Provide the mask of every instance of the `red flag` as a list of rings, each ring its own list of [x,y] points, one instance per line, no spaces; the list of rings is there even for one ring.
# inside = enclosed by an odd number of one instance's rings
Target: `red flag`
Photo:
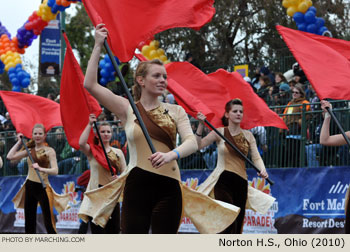
[[[312,34],[291,29],[281,26],[275,26],[290,50],[298,62],[321,100],[326,98],[350,100],[350,91],[349,87],[350,77],[350,42],[346,41]]]
[[[52,100],[38,96],[24,93],[8,91],[0,91],[0,96],[1,96],[8,111],[12,122],[17,132],[21,133],[28,138],[32,138],[32,129],[35,124],[40,123],[44,125],[47,132],[53,127],[62,125],[60,114],[60,105]]]
[[[190,93],[195,96],[211,110],[216,114],[210,121],[216,128],[222,126],[221,118],[224,114],[225,105],[230,99],[239,98],[242,100],[244,107],[244,117],[240,127],[247,129],[257,126],[272,126],[282,128],[287,128],[283,121],[276,113],[269,109],[265,102],[255,94],[249,84],[244,81],[243,78],[236,73],[229,73],[224,70],[218,70],[217,72],[207,75],[191,64],[187,62],[177,62],[167,64],[166,67],[169,78],[174,80]],[[181,99],[181,91],[174,92],[175,100]],[[178,89],[169,82],[168,88],[174,90]],[[194,106],[190,101],[186,101],[190,106]]]
[[[63,34],[67,46],[62,73],[60,93],[61,115],[62,121],[67,139],[70,145],[76,149],[79,149],[79,139],[81,134],[89,121],[89,114],[93,113],[97,116],[102,112],[101,108],[98,103],[85,89],[83,85],[84,80],[84,76],[80,67],[74,55],[70,44],[64,32]]]
[[[176,102],[185,109],[186,113],[187,113],[193,117],[196,118],[198,112],[202,112],[207,118],[209,120],[210,120],[214,117],[214,113],[200,100],[195,96],[184,88],[178,83],[175,80],[168,76],[167,81],[168,79],[168,85],[167,89],[176,97]],[[135,54],[136,57],[141,61],[147,61],[147,59],[141,54]]]
[[[129,61],[133,56],[135,50],[139,43],[148,39],[155,34],[168,29],[176,27],[186,27],[198,29],[211,20],[216,10],[213,8],[214,0],[146,0],[98,0],[83,0],[85,8],[95,27],[98,23],[104,23],[109,32],[109,44],[114,54],[123,62]]]
[[[242,100],[244,107],[244,116],[241,125],[242,128],[249,129],[258,126],[271,126],[279,128],[288,129],[283,120],[273,111],[267,106],[266,102],[257,95],[251,87],[242,77],[239,73],[235,72],[231,73],[226,71],[222,69],[220,69],[214,73],[208,75],[211,79],[218,81],[222,86],[227,88],[231,98],[239,98]]]
[[[97,117],[102,111],[102,110],[97,100],[88,93],[83,86],[84,76],[80,67],[74,55],[70,44],[64,32],[63,35],[67,46],[63,69],[62,72],[60,96],[61,110],[61,115],[65,133],[69,144],[76,149],[79,149],[79,139],[89,120],[89,115],[93,112]],[[107,169],[109,169],[106,158],[101,147],[93,144],[94,132],[91,130],[88,142],[89,142],[92,153],[95,158],[101,165]]]

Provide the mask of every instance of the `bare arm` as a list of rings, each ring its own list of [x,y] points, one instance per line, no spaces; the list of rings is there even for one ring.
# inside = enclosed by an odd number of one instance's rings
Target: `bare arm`
[[[346,142],[344,138],[341,134],[338,134],[330,136],[329,131],[330,122],[331,118],[329,114],[326,109],[326,107],[332,108],[331,104],[327,101],[323,100],[321,102],[321,107],[325,113],[324,120],[321,130],[320,137],[320,144],[330,146],[338,146],[346,144]],[[346,134],[349,138],[350,136],[350,132],[348,131],[347,130]]]
[[[206,137],[202,138],[201,136],[203,133],[204,126],[204,122],[206,118],[205,115],[198,111],[197,118],[199,120],[199,124],[195,134],[199,150],[202,149],[216,141],[219,141],[220,139],[218,135],[213,131],[209,133]]]
[[[95,44],[88,65],[85,77],[84,86],[89,92],[92,95],[104,106],[118,116],[118,117],[124,125],[126,118],[126,112],[129,104],[128,100],[120,96],[115,95],[112,91],[98,84],[97,79],[98,64],[101,51],[105,39],[106,39],[108,32],[102,23],[96,26],[95,39]]]
[[[26,150],[18,151],[22,144],[21,137],[24,135],[20,133],[18,134],[17,135],[17,141],[15,145],[11,148],[7,155],[7,159],[12,160],[18,160],[22,159],[22,158],[27,156],[27,154]]]
[[[90,147],[88,143],[87,143],[90,133],[92,126],[92,124],[96,121],[96,117],[94,114],[90,114],[88,123],[81,135],[79,139],[79,143],[80,149],[87,157],[89,159],[90,159],[92,155]]]

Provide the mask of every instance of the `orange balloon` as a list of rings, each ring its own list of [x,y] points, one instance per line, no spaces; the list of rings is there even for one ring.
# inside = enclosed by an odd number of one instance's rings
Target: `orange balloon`
[[[71,3],[66,0],[62,0],[61,3],[64,7],[68,7],[70,4]]]
[[[25,49],[23,48],[18,48],[17,51],[18,53],[23,54],[25,53]]]

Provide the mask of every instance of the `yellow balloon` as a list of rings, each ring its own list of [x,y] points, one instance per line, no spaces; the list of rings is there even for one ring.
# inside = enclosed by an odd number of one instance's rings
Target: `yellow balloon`
[[[144,56],[148,56],[151,49],[149,45],[145,45],[143,46],[141,51]]]
[[[7,71],[11,68],[15,67],[17,65],[13,62],[11,62],[5,65],[5,70]]]
[[[16,64],[14,65],[21,64],[22,64],[22,60],[20,58],[16,58],[18,59],[15,59],[14,63]]]
[[[151,50],[149,54],[150,58],[153,59],[157,58],[158,56],[157,51],[155,50]]]
[[[6,54],[2,54],[0,57],[0,58],[3,63],[6,57]]]
[[[296,7],[292,6],[288,8],[287,11],[287,15],[291,17],[294,17],[292,16],[296,13],[294,12],[298,12],[297,11]]]
[[[291,4],[289,0],[283,0],[282,5],[284,8],[287,8],[291,6]]]
[[[297,7],[299,3],[299,0],[289,0],[290,5],[289,5],[288,9],[290,7]]]
[[[313,4],[311,0],[306,0],[305,2],[307,3],[308,7],[308,8],[312,6]]]
[[[158,48],[160,49],[157,49],[157,54],[160,56],[165,54],[165,52],[162,48]]]
[[[305,2],[301,2],[298,6],[298,11],[304,13],[308,10],[309,7],[307,3]]]
[[[156,50],[159,46],[159,42],[160,41],[154,40],[150,42],[150,46],[153,46]]]
[[[14,58],[11,56],[7,56],[3,62],[5,65],[6,65],[13,61]]]
[[[160,55],[159,58],[163,63],[169,59],[166,58],[168,57],[164,55]]]
[[[149,48],[150,46],[150,51],[155,50],[156,50],[158,49],[154,46],[155,45],[150,43]]]

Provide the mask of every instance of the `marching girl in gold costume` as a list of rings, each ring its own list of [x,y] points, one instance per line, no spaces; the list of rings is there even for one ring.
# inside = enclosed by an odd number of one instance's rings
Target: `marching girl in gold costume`
[[[20,132],[17,136],[18,140],[8,153],[7,158],[10,160],[19,160],[27,156],[28,168],[28,175],[24,184],[16,195],[13,200],[16,208],[24,208],[25,220],[25,233],[34,234],[36,233],[36,216],[38,202],[40,204],[44,218],[44,222],[47,232],[51,234],[56,234],[55,219],[53,213],[53,205],[59,213],[64,210],[68,204],[69,198],[69,194],[61,195],[56,194],[49,183],[48,175],[58,175],[58,169],[55,150],[47,145],[45,141],[46,136],[45,127],[41,124],[37,124],[33,126],[32,139],[27,145],[35,163],[32,163],[25,149],[19,149],[22,143],[21,138],[23,136]],[[40,180],[34,169],[36,169],[40,174],[47,189],[44,189]]]
[[[127,172],[105,187],[104,190],[113,190],[115,196],[102,200],[97,191],[93,193],[86,193],[85,196],[93,199],[95,210],[101,214],[95,214],[94,221],[103,225],[106,221],[102,205],[109,205],[123,193],[122,216],[121,225],[123,233],[148,233],[150,229],[152,233],[177,233],[183,213],[191,218],[199,231],[211,233],[226,227],[228,222],[232,222],[237,215],[238,208],[228,205],[222,206],[205,195],[199,193],[188,188],[181,183],[180,171],[177,162],[179,158],[188,156],[197,150],[197,143],[192,131],[187,114],[181,106],[165,103],[161,103],[158,99],[163,93],[167,87],[167,74],[164,66],[160,60],[139,63],[135,73],[135,87],[134,92],[136,104],[157,152],[152,154],[128,100],[113,93],[97,83],[97,72],[99,56],[108,31],[102,24],[96,26],[95,39],[95,45],[87,69],[84,86],[101,104],[111,111],[118,117],[125,128],[130,156]],[[183,144],[176,147],[176,133],[180,135]],[[213,216],[217,216],[220,210],[222,217],[219,222],[213,222]]]
[[[211,196],[216,199],[238,206],[241,210],[236,220],[221,233],[242,233],[243,228],[243,224],[247,200],[249,196],[253,198],[249,203],[257,208],[262,212],[267,211],[275,199],[270,196],[258,191],[248,186],[245,159],[243,158],[212,130],[205,138],[201,138],[204,126],[204,122],[206,118],[203,114],[199,112],[197,118],[200,122],[195,134],[200,150],[216,141],[218,148],[218,157],[217,166],[209,177],[199,187],[199,191]],[[250,131],[241,129],[240,124],[243,118],[243,107],[241,99],[234,99],[226,103],[225,109],[225,113],[222,119],[224,127],[217,130],[228,139],[231,143],[235,144],[242,153],[246,155],[250,152],[254,165],[260,170],[260,174],[264,179],[268,177],[264,164],[257,149],[256,141],[253,135]]]
[[[96,122],[96,116],[92,113],[89,117],[89,122],[81,135],[79,140],[80,150],[87,156],[90,166],[90,171],[91,173],[89,182],[87,188],[87,192],[104,186],[117,178],[117,175],[111,176],[110,171],[101,166],[93,155],[90,146],[87,142],[93,123]],[[112,137],[112,129],[110,124],[106,122],[99,123],[98,129],[104,146],[111,165],[117,174],[124,172],[126,168],[126,164],[123,152],[119,149],[110,146],[110,141]],[[91,229],[92,233],[101,233],[116,234],[120,232],[120,207],[118,202],[114,208],[105,227],[103,228],[91,222]],[[87,222],[93,218],[85,214],[85,209],[89,209],[90,201],[88,197],[84,197],[79,213],[80,217]],[[94,138],[97,142],[98,138]]]

